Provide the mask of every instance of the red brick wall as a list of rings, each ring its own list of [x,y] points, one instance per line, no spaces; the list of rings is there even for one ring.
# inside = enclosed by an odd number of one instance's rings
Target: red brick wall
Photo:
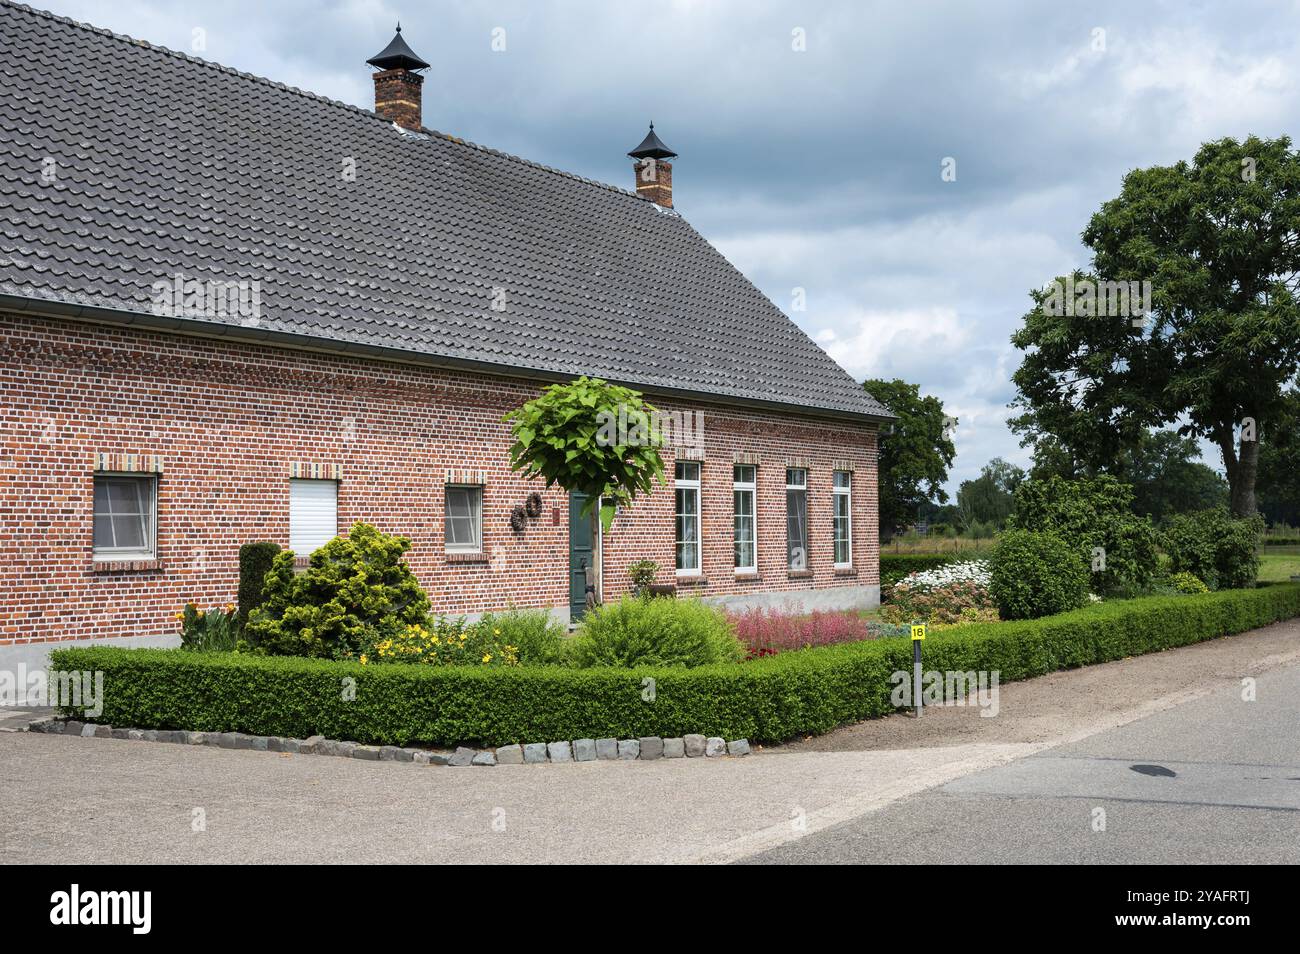
[[[567,496],[515,478],[507,469],[508,433],[500,415],[538,390],[526,381],[72,322],[0,314],[0,644],[93,637],[174,634],[174,613],[187,601],[206,607],[235,601],[240,544],[267,538],[288,545],[289,469],[292,462],[338,463],[343,468],[338,497],[340,531],[359,519],[413,539],[409,562],[440,612],[478,613],[507,605],[558,607],[567,604]],[[869,427],[705,406],[706,453],[702,465],[704,580],[691,591],[710,595],[878,582],[874,434]],[[98,570],[92,559],[93,472],[96,453],[160,455],[158,562],[143,569]],[[643,556],[660,561],[662,582],[673,579],[672,461],[666,461],[669,484],[618,517],[604,541],[606,600],[626,590],[625,565]],[[444,551],[443,491],[447,469],[484,470],[484,561],[453,563]],[[759,578],[737,582],[732,571],[731,459],[738,450],[758,455]],[[808,458],[811,578],[789,579],[785,569],[784,468],[790,456]],[[831,458],[854,461],[854,576],[836,576],[831,566]],[[519,535],[509,529],[509,511],[533,490],[543,491],[544,513]]]

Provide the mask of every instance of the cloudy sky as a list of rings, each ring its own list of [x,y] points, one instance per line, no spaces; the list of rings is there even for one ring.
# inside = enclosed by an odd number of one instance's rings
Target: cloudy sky
[[[1028,304],[1027,290],[1087,261],[1078,236],[1098,204],[1114,196],[1127,169],[1190,158],[1202,141],[1225,136],[1279,136],[1300,129],[1300,3],[1118,2],[789,2],[677,0],[518,0],[343,0],[336,2],[28,0],[34,5],[155,43],[197,55],[357,105],[374,105],[366,59],[386,45],[399,18],[412,49],[433,64],[424,87],[424,121],[434,128],[603,181],[632,185],[626,151],[638,143],[649,119],[680,156],[674,170],[674,199],[680,211],[853,375],[917,381],[960,419],[951,489],[998,454],[1026,466],[1029,458],[1004,425],[1017,355],[1007,342]],[[795,288],[806,290],[806,310],[793,310]],[[955,181],[942,177],[946,159],[955,160]]]

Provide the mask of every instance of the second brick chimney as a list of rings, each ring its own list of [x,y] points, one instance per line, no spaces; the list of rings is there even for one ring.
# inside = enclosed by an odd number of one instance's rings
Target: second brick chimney
[[[394,38],[383,51],[366,62],[380,70],[373,75],[375,91],[375,112],[405,128],[419,131],[422,127],[422,89],[423,77],[417,71],[431,66],[415,54],[401,37],[401,28],[399,23]]]
[[[640,144],[628,154],[634,161],[636,194],[666,208],[672,208],[672,160],[678,155],[671,150],[658,138],[651,121],[649,132]]]

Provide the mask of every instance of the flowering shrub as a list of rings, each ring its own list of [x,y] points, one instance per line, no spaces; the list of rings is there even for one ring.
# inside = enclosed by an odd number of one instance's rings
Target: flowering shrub
[[[768,609],[753,609],[729,616],[738,637],[745,648],[747,660],[773,655],[782,652],[832,644],[858,641],[905,634],[906,627],[864,619],[855,612],[822,612],[802,613],[790,607],[784,610]]]
[[[514,666],[519,664],[517,647],[503,642],[501,629],[488,623],[467,624],[463,618],[451,620],[440,617],[428,624],[410,624],[395,634],[377,639],[358,659],[364,666],[373,663],[400,663],[445,666]]]
[[[942,588],[953,584],[970,583],[986,588],[989,584],[989,563],[983,560],[976,560],[949,564],[944,566],[910,574],[895,585],[905,585],[915,590]]]
[[[989,591],[990,570],[987,561],[966,561],[911,574],[885,591],[885,601],[881,611],[882,618],[893,623],[906,623],[916,620],[942,625],[970,622],[995,621],[997,617],[995,606]]]
[[[183,611],[176,614],[176,618],[181,624],[182,647],[193,651],[208,652],[230,651],[235,649],[240,632],[238,613],[233,605],[204,611],[198,610],[193,603],[186,605]]]

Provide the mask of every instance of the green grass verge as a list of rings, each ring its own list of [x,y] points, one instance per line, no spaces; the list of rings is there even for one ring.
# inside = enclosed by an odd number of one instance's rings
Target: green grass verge
[[[1262,582],[1288,582],[1292,575],[1300,575],[1300,547],[1291,552],[1279,553],[1267,552],[1261,553],[1258,579]]]
[[[677,736],[693,732],[769,743],[892,712],[890,674],[911,669],[910,640],[889,639],[816,648],[752,661],[691,669],[429,668],[402,665],[370,666],[330,661],[103,647],[60,649],[51,654],[54,669],[104,672],[102,723],[143,728],[233,731],[304,738],[313,734],[372,743],[499,744],[602,737]],[[1279,585],[1182,597],[1155,597],[1101,604],[1042,620],[968,625],[937,632],[924,641],[925,669],[998,672],[1005,682],[1225,636],[1300,615],[1300,583]],[[655,701],[643,701],[644,678],[655,679]],[[355,700],[346,700],[349,679],[355,679]]]

